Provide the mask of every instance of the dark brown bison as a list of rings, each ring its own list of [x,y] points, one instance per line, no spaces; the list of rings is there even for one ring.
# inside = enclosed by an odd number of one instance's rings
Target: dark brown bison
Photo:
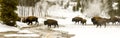
[[[51,25],[54,25],[54,29],[56,26],[59,27],[58,22],[56,20],[50,19],[46,19],[48,20],[44,21],[44,25],[49,25],[47,26],[51,28]]]
[[[72,22],[78,23],[79,25],[79,22],[84,18],[78,17],[74,17],[73,19],[72,17]]]
[[[107,20],[105,19],[96,19],[96,21],[97,25],[96,23],[97,27],[100,26],[101,27],[103,25],[106,27]]]
[[[95,17],[91,18],[91,19],[94,25],[97,25],[97,27],[100,26],[100,28],[103,24],[106,28],[106,24],[108,21],[108,19],[99,17]]]
[[[86,21],[86,19],[82,19],[81,22],[82,24],[86,24],[87,19]]]
[[[34,22],[38,23],[38,18],[34,16],[29,16],[24,18],[23,17],[22,22],[27,23],[29,24],[27,25],[32,24],[32,22]]]

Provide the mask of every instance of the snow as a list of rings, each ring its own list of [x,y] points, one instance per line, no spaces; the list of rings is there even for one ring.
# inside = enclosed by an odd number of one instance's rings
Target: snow
[[[8,26],[0,23],[0,32],[4,32],[11,31],[19,31],[19,29],[14,27]]]
[[[20,28],[10,26],[5,25],[0,23],[0,32],[6,32],[11,31],[15,31],[19,34],[6,34],[3,36],[8,37],[13,37],[17,36],[22,37],[38,37],[40,35],[36,34],[33,34],[35,33],[25,29],[23,30],[19,29],[24,27],[28,27],[29,26],[24,23],[18,22],[17,21],[17,25],[20,27]],[[21,34],[22,33],[24,34]]]
[[[39,37],[39,35],[37,34],[8,34],[3,36],[8,37],[16,37],[14,36],[21,37]]]
[[[16,25],[17,23],[17,27],[21,28],[25,27],[29,27],[30,26],[25,23],[19,22],[17,20]]]
[[[118,26],[117,28],[113,26],[109,27],[108,25],[107,28],[102,27],[100,28],[96,28],[96,26],[91,25],[93,26],[86,25],[88,26],[84,26],[80,24],[75,24],[73,25],[66,25],[65,27],[55,28],[53,30],[65,31],[69,33],[67,34],[74,34],[76,35],[71,38],[119,38],[120,36],[118,35],[120,35],[119,31],[120,33],[120,28]],[[115,28],[110,28],[113,27]]]
[[[17,33],[34,33],[28,30],[21,30]]]

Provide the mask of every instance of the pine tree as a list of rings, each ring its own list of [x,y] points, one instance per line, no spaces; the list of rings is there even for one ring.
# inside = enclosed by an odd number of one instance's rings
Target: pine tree
[[[1,10],[0,8],[1,16],[1,20],[2,20],[4,24],[11,26],[14,26],[16,23],[16,21],[18,17],[17,13],[15,13],[15,10],[17,10],[17,7],[16,7],[18,4],[18,0],[0,0],[0,3],[1,7],[0,5]]]

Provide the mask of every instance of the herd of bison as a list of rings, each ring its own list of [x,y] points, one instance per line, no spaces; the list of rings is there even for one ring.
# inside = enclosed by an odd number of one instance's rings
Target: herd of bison
[[[120,18],[116,17],[111,17],[108,19],[109,18],[104,18],[97,16],[95,16],[91,18],[91,22],[94,23],[92,24],[98,26],[96,27],[100,26],[100,28],[103,24],[106,28],[106,24],[110,23],[111,21],[112,24],[116,24],[116,22],[120,23]],[[32,22],[40,23],[38,21],[38,17],[33,16],[29,16],[27,17],[20,17],[19,16],[18,21],[21,21],[28,24],[28,25],[31,24],[32,24]],[[52,19],[48,19],[44,21],[44,25],[46,25],[51,28],[51,24],[52,25],[55,27],[59,27],[57,20]],[[73,19],[72,17],[72,22],[78,23],[79,24],[80,23],[84,25],[86,24],[87,20],[81,17],[74,17]]]

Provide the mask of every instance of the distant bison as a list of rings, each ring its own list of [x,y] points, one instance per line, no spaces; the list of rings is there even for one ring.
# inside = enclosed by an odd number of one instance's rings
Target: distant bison
[[[44,21],[44,25],[49,25],[47,26],[51,28],[51,25],[54,25],[54,29],[56,26],[59,27],[58,24],[59,23],[55,20],[51,19],[46,19],[48,20]]]
[[[32,24],[32,22],[36,21],[34,22],[38,23],[38,18],[34,16],[29,16],[24,18],[23,17],[22,22],[27,23],[29,24],[27,25]]]
[[[73,19],[72,17],[72,22],[78,23],[79,25],[79,22],[84,18],[78,17],[74,17]]]
[[[95,17],[91,18],[91,19],[94,25],[97,25],[97,27],[100,26],[105,25],[106,28],[106,24],[108,21],[108,19],[99,17]]]

